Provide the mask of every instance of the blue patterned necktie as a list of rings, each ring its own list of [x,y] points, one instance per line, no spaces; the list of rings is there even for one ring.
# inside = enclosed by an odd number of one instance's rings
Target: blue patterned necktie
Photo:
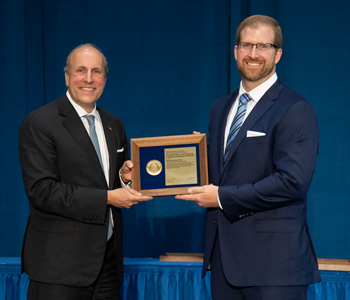
[[[232,141],[233,141],[242,125],[246,111],[247,103],[252,99],[248,93],[245,93],[240,96],[239,103],[236,114],[232,122],[227,139],[224,156],[224,161],[226,160],[229,150],[230,149],[232,145]]]
[[[97,155],[99,159],[102,169],[103,170],[104,170],[102,158],[99,145],[98,139],[95,128],[95,116],[93,115],[86,115],[84,116],[87,120],[89,125],[90,138],[92,142],[95,149]],[[112,235],[113,231],[111,215],[111,213],[109,213],[109,219],[107,240],[109,240]],[[110,212],[110,210],[107,211]]]

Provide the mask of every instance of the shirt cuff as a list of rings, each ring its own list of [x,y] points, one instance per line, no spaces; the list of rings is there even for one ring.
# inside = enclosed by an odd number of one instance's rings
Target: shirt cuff
[[[220,200],[219,196],[219,192],[217,195],[217,197],[219,206],[221,210],[223,210]]]
[[[127,183],[124,182],[121,175],[121,170],[119,170],[119,177],[121,185],[123,188],[131,188],[132,185],[131,184],[132,182],[131,181]]]

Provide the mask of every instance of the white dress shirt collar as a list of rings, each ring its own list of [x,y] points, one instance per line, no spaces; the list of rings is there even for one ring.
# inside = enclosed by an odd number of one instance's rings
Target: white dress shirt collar
[[[70,102],[71,103],[78,114],[80,118],[81,118],[86,115],[94,115],[96,119],[100,120],[100,117],[97,110],[96,109],[96,105],[91,113],[87,113],[83,108],[74,101],[70,95],[68,90],[67,89],[66,95]]]
[[[261,98],[267,91],[277,80],[278,78],[276,73],[274,73],[271,77],[260,85],[249,92],[249,94],[254,101],[258,102]],[[242,81],[241,80],[238,98],[244,93],[247,93],[243,87],[242,85]]]

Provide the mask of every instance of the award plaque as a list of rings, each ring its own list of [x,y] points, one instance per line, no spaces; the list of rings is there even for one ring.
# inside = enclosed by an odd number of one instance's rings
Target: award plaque
[[[206,134],[193,134],[191,135],[165,136],[161,137],[140,138],[130,139],[131,159],[134,165],[132,172],[132,187],[145,195],[156,196],[162,196],[186,194],[189,187],[200,186],[208,184],[208,174],[207,155]]]

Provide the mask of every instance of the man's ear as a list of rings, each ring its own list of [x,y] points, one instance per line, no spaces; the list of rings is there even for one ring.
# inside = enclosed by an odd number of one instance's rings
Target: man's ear
[[[280,48],[276,51],[275,58],[275,64],[276,64],[280,61],[282,54],[282,49]]]
[[[235,46],[234,49],[234,55],[236,62],[237,60],[237,53],[238,49],[236,44]]]
[[[68,87],[69,77],[69,75],[66,71],[65,74],[65,82],[67,87]]]

